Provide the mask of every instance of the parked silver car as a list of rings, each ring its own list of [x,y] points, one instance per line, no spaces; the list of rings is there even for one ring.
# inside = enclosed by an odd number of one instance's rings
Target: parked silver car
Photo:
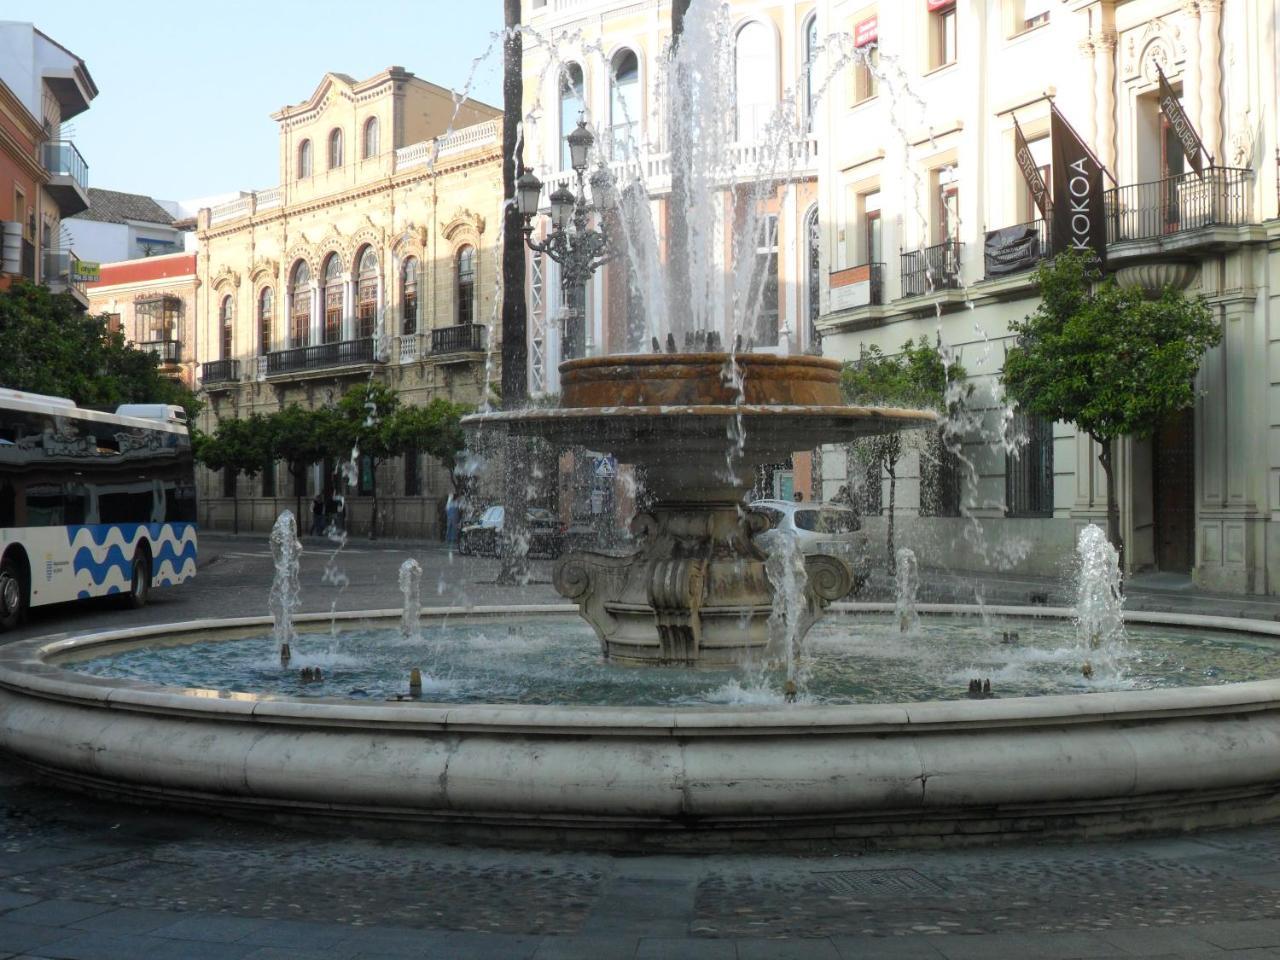
[[[750,509],[767,517],[771,528],[784,530],[795,535],[802,553],[806,555],[826,554],[845,560],[853,571],[852,594],[860,590],[870,575],[871,563],[867,537],[861,530],[860,516],[853,510],[841,504],[813,502],[798,502],[774,499],[764,499],[750,503]]]

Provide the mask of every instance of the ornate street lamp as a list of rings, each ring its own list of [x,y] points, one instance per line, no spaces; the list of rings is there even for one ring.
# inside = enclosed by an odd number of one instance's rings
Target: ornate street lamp
[[[576,194],[566,186],[558,188],[549,196],[551,229],[544,241],[534,240],[533,218],[538,213],[543,185],[532,172],[526,171],[517,179],[516,189],[518,210],[523,218],[526,244],[533,251],[546,254],[561,267],[561,285],[570,302],[571,314],[566,320],[566,359],[580,354],[579,332],[585,340],[585,286],[597,269],[612,257],[611,243],[603,216],[597,216],[595,226],[591,224],[592,214],[601,212],[612,200],[612,181],[607,171],[600,169],[590,179],[593,203],[588,199],[586,171],[594,137],[582,119],[566,139],[577,182]],[[581,331],[571,333],[569,326],[581,323]]]

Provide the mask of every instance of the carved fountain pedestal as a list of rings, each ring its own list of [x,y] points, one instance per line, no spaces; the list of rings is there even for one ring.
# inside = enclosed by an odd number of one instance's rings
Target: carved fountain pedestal
[[[605,657],[620,662],[720,667],[783,655],[772,647],[768,622],[774,598],[763,554],[752,538],[768,527],[765,518],[744,509],[756,467],[826,443],[846,442],[859,436],[933,424],[933,413],[840,404],[838,361],[814,357],[753,354],[693,353],[613,356],[568,361],[561,365],[561,407],[475,415],[463,422],[470,429],[502,430],[607,452],[638,468],[653,506],[633,519],[636,551],[623,556],[591,552],[570,553],[558,560],[553,579],[558,592],[575,602],[599,637]],[[806,557],[805,607],[798,624],[798,640],[831,601],[849,593],[853,571],[836,556]]]

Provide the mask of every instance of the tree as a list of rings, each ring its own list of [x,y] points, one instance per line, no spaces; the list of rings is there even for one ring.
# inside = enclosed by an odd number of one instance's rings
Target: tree
[[[898,356],[887,356],[875,345],[866,348],[858,360],[847,363],[841,373],[842,394],[847,402],[860,405],[934,409],[943,412],[963,402],[964,394],[959,389],[966,372],[956,363],[946,364],[939,348],[922,336],[918,342],[907,340]],[[902,432],[890,432],[860,439],[852,445],[868,463],[881,465],[889,477],[889,501],[886,545],[889,569],[893,569],[895,561],[896,464],[905,450]]]
[[[399,396],[393,388],[372,380],[369,384],[351,386],[339,400],[336,407],[338,429],[336,438],[342,449],[354,451],[358,448],[361,460],[368,458],[370,473],[370,489],[373,500],[369,534],[370,539],[376,539],[380,517],[377,483],[377,472],[380,465],[404,452],[403,435],[396,422],[400,404]],[[363,471],[364,463],[356,463],[356,468]]]
[[[202,404],[183,385],[162,375],[155,355],[132,347],[120,332],[110,330],[106,316],[86,315],[70,294],[53,294],[45,287],[18,281],[0,295],[0,385],[13,389],[63,396],[86,408],[112,410],[121,403],[141,402],[183,405],[192,421]]]
[[[270,432],[267,418],[256,413],[246,418],[227,418],[220,421],[212,434],[201,434],[195,444],[195,457],[212,470],[230,470],[235,475],[256,476],[266,464],[271,452]],[[238,533],[238,496],[233,501],[233,531]]]
[[[263,426],[271,456],[285,461],[294,486],[296,499],[296,518],[302,530],[301,494],[306,467],[327,457],[339,455],[340,430],[336,413],[330,408],[311,410],[292,404],[266,418]]]
[[[1026,412],[1055,421],[1072,422],[1096,442],[1107,485],[1108,538],[1117,549],[1123,570],[1124,548],[1114,487],[1114,441],[1121,436],[1149,437],[1166,416],[1193,405],[1196,395],[1194,380],[1204,352],[1221,340],[1221,330],[1202,298],[1190,298],[1170,287],[1151,300],[1139,288],[1120,288],[1113,279],[1103,280],[1091,261],[1068,251],[1036,271],[1042,300],[1034,313],[1009,327],[1018,340],[1006,356],[1003,380],[1008,395]]]

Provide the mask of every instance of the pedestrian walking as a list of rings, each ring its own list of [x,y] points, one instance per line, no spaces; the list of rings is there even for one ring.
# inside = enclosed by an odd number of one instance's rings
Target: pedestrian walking
[[[451,493],[445,506],[446,522],[446,543],[451,547],[456,546],[458,540],[461,514],[459,503]]]
[[[312,522],[311,531],[312,535],[319,536],[323,535],[324,531],[324,520],[325,516],[324,503],[321,493],[317,493],[314,498],[312,504]]]

